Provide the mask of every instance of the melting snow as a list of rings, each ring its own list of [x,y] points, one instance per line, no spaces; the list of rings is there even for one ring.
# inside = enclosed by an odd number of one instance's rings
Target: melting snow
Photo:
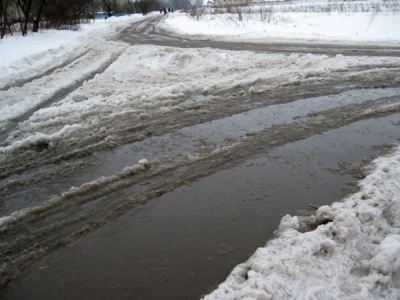
[[[400,267],[400,146],[391,155],[379,158],[373,162],[370,173],[359,185],[361,190],[342,201],[318,209],[314,217],[306,220],[295,216],[285,216],[276,232],[276,238],[268,242],[266,246],[258,249],[248,261],[237,266],[223,284],[203,299],[373,299],[381,298],[396,299],[400,297],[400,280],[398,274]],[[51,142],[85,126],[85,118],[79,116],[83,110],[101,112],[118,106],[114,113],[127,108],[123,106],[134,98],[143,101],[151,94],[153,98],[162,99],[162,93],[172,97],[196,87],[196,80],[202,80],[204,87],[217,85],[221,88],[241,84],[247,78],[267,78],[274,72],[280,77],[285,75],[287,80],[296,81],[308,72],[344,69],[350,66],[359,64],[365,58],[353,58],[301,55],[294,54],[290,56],[232,53],[207,49],[191,49],[171,51],[158,47],[141,46],[127,50],[97,82],[120,80],[120,93],[108,98],[108,89],[94,90],[90,82],[85,82],[82,87],[56,105],[36,112],[26,124],[20,124],[20,132],[8,139],[9,145],[0,149],[2,153],[34,143]],[[204,35],[245,41],[269,38],[332,42],[368,42],[400,45],[400,14],[373,16],[369,14],[348,15],[344,14],[334,14],[327,19],[326,15],[287,14],[284,19],[280,14],[274,22],[262,24],[250,20],[246,23],[238,24],[227,19],[205,18],[198,22],[187,18],[185,14],[175,13],[168,16],[162,27],[179,35]],[[12,82],[17,75],[27,79],[56,64],[62,64],[74,50],[76,55],[86,55],[99,43],[103,43],[99,49],[119,54],[126,47],[115,42],[104,43],[104,38],[141,16],[110,19],[86,26],[79,32],[48,31],[27,37],[11,37],[0,41],[0,88]],[[50,89],[57,89],[76,78],[84,80],[86,73],[97,66],[85,66],[55,82],[44,91],[33,87],[28,93],[33,98],[26,98],[26,90],[21,94],[10,89],[1,91],[0,126],[47,100]],[[155,69],[159,75],[159,84],[147,90],[140,89],[150,76],[155,76]],[[40,127],[49,128],[46,120],[60,120],[60,125],[52,131],[40,132]],[[140,74],[137,88],[132,88],[132,68]],[[384,63],[386,58],[369,58],[365,64]],[[235,76],[234,67],[247,68],[246,75]],[[195,79],[182,84],[174,82],[176,78],[191,78]],[[199,56],[207,58],[208,64],[192,59]],[[149,162],[145,159],[139,161],[139,167],[145,167]],[[91,126],[97,122],[97,118],[91,118],[86,125]],[[123,78],[116,78],[116,69],[125,74]],[[5,224],[13,217],[4,217],[0,222]],[[125,86],[137,94],[129,95]],[[107,57],[100,56],[107,62]],[[23,133],[25,126],[28,133]]]

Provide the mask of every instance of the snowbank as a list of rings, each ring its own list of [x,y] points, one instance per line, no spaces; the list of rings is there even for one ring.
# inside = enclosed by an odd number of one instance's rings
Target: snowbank
[[[397,274],[400,269],[400,145],[392,155],[376,159],[373,163],[373,171],[359,183],[360,191],[337,203],[319,208],[314,216],[307,220],[287,215],[283,218],[274,238],[265,247],[259,248],[248,261],[237,266],[223,283],[212,293],[204,298],[205,300],[218,299],[364,299],[400,299],[400,281]],[[306,228],[311,231],[301,232]],[[319,226],[314,229],[312,225]]]

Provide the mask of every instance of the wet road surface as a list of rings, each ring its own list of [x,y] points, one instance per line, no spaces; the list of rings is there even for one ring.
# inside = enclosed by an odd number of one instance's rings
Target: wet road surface
[[[196,299],[224,280],[234,266],[243,261],[270,238],[282,214],[294,214],[310,205],[323,205],[341,199],[345,194],[346,185],[356,179],[345,173],[352,169],[360,177],[359,165],[381,152],[381,146],[398,142],[400,138],[400,98],[399,65],[385,66],[370,73],[361,72],[358,77],[335,79],[317,80],[298,85],[277,87],[272,94],[241,94],[238,88],[227,91],[216,91],[209,95],[192,95],[184,97],[175,105],[184,109],[157,114],[134,128],[132,117],[114,120],[115,140],[111,143],[98,136],[82,139],[80,145],[65,145],[62,152],[40,145],[27,154],[23,151],[3,160],[0,171],[1,215],[7,216],[26,207],[37,207],[8,220],[1,232],[1,299],[177,299]],[[117,38],[129,44],[149,44],[172,47],[208,47],[235,50],[275,52],[295,52],[354,55],[398,55],[398,49],[331,47],[318,45],[256,45],[182,40],[156,34],[153,27],[157,21],[150,19],[123,30]],[[149,161],[133,164],[149,156]],[[340,167],[344,165],[348,167],[343,173]]]

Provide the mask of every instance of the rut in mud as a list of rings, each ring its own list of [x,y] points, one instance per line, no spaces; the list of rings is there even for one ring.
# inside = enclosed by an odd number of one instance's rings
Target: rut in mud
[[[81,62],[88,71],[77,80],[71,80],[66,86],[66,91],[50,91],[49,83],[63,79],[68,69],[80,67],[67,63],[60,65],[62,72],[52,69],[27,81],[8,86],[0,91],[7,97],[16,97],[22,93],[40,94],[44,101],[34,106],[29,114],[16,119],[17,123],[3,131],[0,172],[1,222],[0,248],[1,284],[5,285],[35,261],[78,239],[137,207],[170,192],[221,171],[237,167],[250,158],[270,153],[280,147],[359,122],[388,117],[397,127],[400,114],[400,61],[396,57],[372,61],[368,58],[342,66],[326,68],[313,67],[314,57],[307,54],[281,55],[258,54],[252,63],[239,63],[251,52],[221,55],[220,59],[237,59],[229,66],[202,68],[213,57],[219,55],[222,50],[202,49],[193,54],[192,50],[172,47],[205,47],[202,43],[165,38],[161,40],[155,33],[143,31],[149,24],[133,26],[136,35],[128,34],[133,28],[123,30],[119,38],[124,41],[105,56],[89,56],[86,52],[70,63]],[[322,53],[329,53],[318,60],[342,60],[334,54],[342,49],[330,50],[324,47]],[[70,104],[82,105],[82,113],[73,115],[67,110],[57,109]],[[218,78],[226,75],[226,82],[212,84],[211,79],[204,84],[199,76]],[[286,69],[303,67],[305,71],[298,73],[280,71],[279,63],[285,63]],[[150,68],[153,60],[169,62],[165,70],[156,65],[156,72]],[[121,66],[134,62],[137,68],[127,74]],[[97,102],[86,110],[84,104],[94,98],[103,100],[101,105]],[[280,74],[263,77],[269,70],[279,70]],[[129,45],[133,36],[137,44],[152,44],[155,46]],[[94,66],[89,63],[99,57],[103,58]],[[149,88],[139,95],[134,93],[143,87]],[[400,137],[394,134],[387,139],[392,142]],[[194,71],[201,75],[192,79],[189,74]],[[119,97],[110,105],[105,102],[113,97]],[[239,74],[230,81],[228,74]],[[35,131],[45,133],[37,138]],[[228,43],[221,49],[232,48]],[[176,90],[168,90],[172,84]]]

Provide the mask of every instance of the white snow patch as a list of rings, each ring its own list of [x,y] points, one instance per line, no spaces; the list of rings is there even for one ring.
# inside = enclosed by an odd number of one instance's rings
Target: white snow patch
[[[366,13],[346,13],[330,12],[310,13],[280,12],[275,14],[271,22],[256,19],[257,14],[248,20],[238,21],[238,14],[204,15],[197,21],[183,13],[169,15],[165,22],[160,24],[158,28],[179,36],[186,36],[207,39],[260,42],[289,40],[302,42],[337,43],[369,43],[386,45],[391,44],[400,45],[400,12],[386,13],[382,12],[377,14],[372,12]]]

